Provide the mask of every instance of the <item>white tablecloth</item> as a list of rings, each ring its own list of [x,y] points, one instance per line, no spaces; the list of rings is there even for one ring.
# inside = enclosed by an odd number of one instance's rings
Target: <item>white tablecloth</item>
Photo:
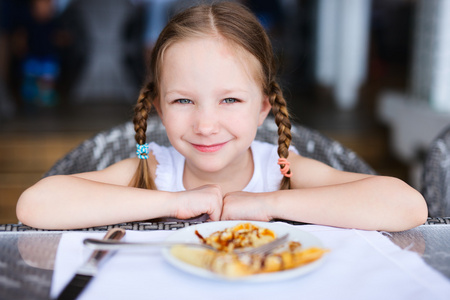
[[[401,249],[379,232],[344,229],[313,225],[296,226],[300,230],[306,231],[318,237],[330,251],[321,266],[310,273],[288,280],[276,282],[254,283],[230,282],[201,278],[184,272],[174,267],[165,261],[159,249],[145,250],[119,251],[102,264],[98,274],[81,295],[80,299],[218,299],[268,299],[272,300],[291,299],[409,299],[450,299],[450,282],[444,276],[427,265],[417,253]],[[84,247],[82,241],[89,237],[102,238],[104,233],[71,232],[63,234],[58,249],[50,296],[56,297],[78,268],[90,254],[91,250]],[[124,241],[155,241],[164,240],[173,231],[127,231]]]

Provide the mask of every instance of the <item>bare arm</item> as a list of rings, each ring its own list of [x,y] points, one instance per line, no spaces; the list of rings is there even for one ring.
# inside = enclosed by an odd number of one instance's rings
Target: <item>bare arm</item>
[[[268,193],[232,193],[225,196],[222,219],[234,219],[243,218],[267,220],[274,219],[283,219],[341,227],[374,230],[401,231],[423,224],[426,220],[427,214],[426,204],[421,194],[399,179],[382,176],[375,176],[344,172],[333,169],[319,162],[304,158],[293,158],[293,172],[292,183],[293,189]],[[241,215],[245,212],[252,212],[254,215]]]
[[[273,204],[272,218],[288,219],[347,228],[355,228],[371,230],[402,231],[422,224],[426,221],[427,213],[425,202],[420,194],[407,186],[398,179],[387,177],[372,177],[349,183],[331,186],[296,190],[280,191],[272,198]]]
[[[153,190],[140,189],[127,186],[136,167],[136,160],[126,160],[101,171],[65,176],[54,176],[43,179],[22,194],[17,204],[17,215],[20,221],[28,225],[39,228],[56,229],[82,228],[87,227],[150,219],[160,217],[170,217],[189,218],[205,213],[210,214],[210,219],[219,219],[222,205],[222,196],[220,188],[216,186],[209,186],[190,191],[176,193]],[[190,199],[197,199],[196,206],[192,205]]]

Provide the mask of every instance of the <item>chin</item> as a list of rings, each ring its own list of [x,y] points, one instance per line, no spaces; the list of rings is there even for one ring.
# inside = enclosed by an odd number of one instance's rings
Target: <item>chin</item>
[[[203,166],[199,168],[202,171],[206,173],[214,173],[221,172],[224,168],[224,166],[222,165],[210,165],[206,166]]]

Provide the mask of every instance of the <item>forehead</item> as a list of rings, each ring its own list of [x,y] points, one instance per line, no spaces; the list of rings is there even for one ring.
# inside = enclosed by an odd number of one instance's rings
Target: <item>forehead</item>
[[[190,65],[193,69],[202,64],[208,64],[208,59],[213,60],[222,60],[226,64],[232,61],[244,71],[249,79],[255,81],[258,85],[262,85],[262,66],[256,57],[239,45],[231,41],[220,36],[206,36],[202,37],[196,37],[183,39],[172,43],[162,52],[160,63],[160,74],[158,74],[161,79],[164,75],[164,70],[169,70],[173,67],[178,67],[181,65]],[[217,66],[221,65],[217,62]],[[199,60],[195,61],[196,57]]]

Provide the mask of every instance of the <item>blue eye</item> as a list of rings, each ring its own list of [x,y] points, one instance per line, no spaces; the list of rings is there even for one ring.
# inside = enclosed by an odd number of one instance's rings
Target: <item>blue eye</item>
[[[182,104],[188,104],[192,103],[192,101],[188,99],[177,99],[176,102]]]
[[[223,100],[223,103],[229,104],[238,102],[238,100],[234,98],[227,98]]]

